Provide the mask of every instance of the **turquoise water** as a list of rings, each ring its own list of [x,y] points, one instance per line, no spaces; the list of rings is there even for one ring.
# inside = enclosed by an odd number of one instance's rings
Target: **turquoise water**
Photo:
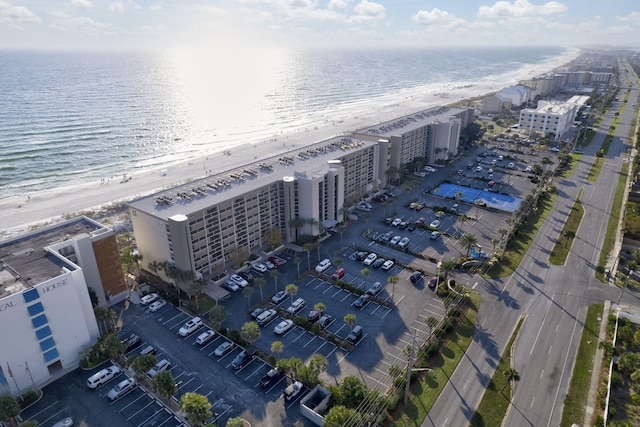
[[[455,184],[443,183],[435,189],[431,191],[432,194],[447,198],[455,199],[457,193],[462,193],[461,201],[475,205],[476,201],[489,207],[502,211],[512,213],[520,207],[522,200],[523,199],[490,191],[487,189],[478,189],[462,186]]]

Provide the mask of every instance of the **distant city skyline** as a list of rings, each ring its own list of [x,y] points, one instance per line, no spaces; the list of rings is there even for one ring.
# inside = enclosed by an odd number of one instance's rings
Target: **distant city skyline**
[[[640,47],[640,4],[624,0],[610,0],[606,2],[590,2],[582,0],[543,1],[531,0],[492,1],[482,0],[223,0],[194,2],[175,0],[162,1],[132,0],[105,1],[101,0],[0,0],[0,48],[53,48],[64,49],[157,48],[189,46],[232,47],[271,45],[278,46],[370,47],[418,46],[422,47],[522,45],[623,46]]]

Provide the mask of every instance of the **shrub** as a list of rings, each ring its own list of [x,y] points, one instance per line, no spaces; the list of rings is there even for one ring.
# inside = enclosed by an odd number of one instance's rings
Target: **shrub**
[[[450,309],[449,309],[447,313],[448,316],[452,318],[458,318],[461,314],[459,309],[455,307],[454,307]]]

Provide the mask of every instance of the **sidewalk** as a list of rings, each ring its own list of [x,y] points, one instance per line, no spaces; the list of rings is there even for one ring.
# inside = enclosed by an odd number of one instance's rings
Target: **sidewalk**
[[[596,352],[593,364],[590,387],[588,395],[584,425],[586,427],[592,426],[591,425],[594,409],[597,403],[598,387],[602,361],[603,359],[603,349],[598,348]],[[598,337],[599,341],[606,341],[606,331],[609,312],[611,308],[611,301],[605,301],[603,311]]]

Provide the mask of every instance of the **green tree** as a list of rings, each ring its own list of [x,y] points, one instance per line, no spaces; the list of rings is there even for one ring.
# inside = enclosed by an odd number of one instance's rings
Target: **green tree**
[[[220,329],[227,316],[225,308],[221,305],[217,304],[218,305],[213,306],[209,312],[209,319],[213,325],[214,329]]]
[[[449,275],[449,274],[454,275],[452,272],[457,268],[457,264],[455,261],[449,260],[445,260],[447,261],[442,261],[440,268],[440,272],[444,275],[443,280],[446,281]]]
[[[365,398],[368,392],[367,386],[358,378],[354,376],[347,376],[340,381],[337,394],[336,399],[339,404],[349,408],[357,408]]]
[[[278,279],[281,275],[281,274],[277,269],[276,271],[275,269],[270,271],[270,277],[274,279],[274,288],[277,293],[277,283]]]
[[[299,256],[295,256],[293,260],[297,267],[298,278],[300,275],[300,265],[302,261],[302,260]]]
[[[276,357],[278,360],[281,354],[284,350],[284,344],[280,341],[274,341],[271,346],[271,352],[275,353],[276,355]]]
[[[14,425],[14,421],[16,417],[20,414],[21,410],[19,403],[14,397],[8,394],[0,395],[0,420],[9,425]]]
[[[460,222],[460,232],[461,230],[462,232],[464,223],[468,220],[467,216],[464,214],[459,214],[457,218],[458,222]]]
[[[313,354],[309,361],[309,366],[310,370],[314,373],[316,377],[321,373],[325,371],[328,366],[328,361],[324,355],[318,354]]]
[[[298,286],[294,284],[287,284],[285,288],[285,292],[289,295],[290,295],[291,301],[293,304],[293,299],[296,294],[297,294],[298,290]]]
[[[261,333],[260,328],[255,322],[246,322],[241,329],[241,335],[243,339],[251,344],[260,337]]]
[[[125,346],[122,342],[120,338],[114,333],[107,335],[100,341],[100,345],[102,353],[109,359],[114,359],[124,354],[125,350]]]
[[[227,421],[226,426],[227,427],[243,427],[244,425],[244,421],[243,419],[239,417],[234,417],[236,418],[231,418]]]
[[[326,415],[323,422],[323,427],[340,427],[345,426],[348,421],[350,425],[362,425],[362,418],[360,414],[354,409],[353,409],[338,405],[332,407]]]
[[[196,308],[199,313],[199,299],[200,295],[204,289],[205,283],[204,279],[200,278],[201,279],[194,280],[190,286],[189,285],[188,292],[187,292],[190,298],[195,297],[196,307]]]
[[[461,246],[466,249],[466,257],[469,257],[470,251],[473,246],[477,244],[477,238],[472,234],[464,234],[460,240],[460,242]]]
[[[314,305],[314,310],[318,311],[322,315],[324,312],[326,308],[326,306],[324,303],[320,302],[319,302]]]
[[[625,352],[621,354],[618,360],[618,368],[622,373],[626,375],[630,375],[637,370],[640,369],[640,354],[631,352]]]
[[[346,314],[343,319],[346,325],[347,324],[352,330],[356,323],[357,319],[355,315],[356,314],[348,313],[350,314]]]
[[[212,406],[207,397],[197,393],[187,392],[182,397],[182,402],[181,409],[187,416],[191,424],[198,426],[202,426],[212,415],[211,408]]]
[[[138,378],[142,378],[148,371],[155,367],[158,361],[156,356],[152,354],[146,354],[144,355],[135,355],[128,358],[127,362],[128,366],[132,368]]]
[[[563,233],[563,234],[565,238],[565,249],[567,246],[567,244],[575,238],[576,234],[575,232],[571,230],[568,230]]]
[[[293,237],[292,241],[297,241],[299,237],[298,234],[299,230],[305,225],[305,221],[303,219],[299,218],[294,218],[289,221],[289,226],[292,230]]]
[[[172,396],[176,394],[178,390],[178,387],[172,374],[170,370],[165,370],[157,373],[152,377],[151,381],[151,385],[154,390],[163,398],[167,400]]]
[[[520,375],[517,370],[513,368],[509,368],[503,372],[503,374],[506,378],[507,380],[504,385],[500,391],[502,394],[502,392],[507,385],[510,384],[515,381],[519,381],[520,379]]]
[[[339,268],[342,264],[343,262],[343,258],[339,257],[336,257],[332,262],[335,266]]]
[[[250,286],[248,286],[244,288],[242,292],[244,297],[247,298],[249,308],[251,305],[251,297],[254,292],[254,288]]]
[[[313,249],[314,248],[314,244],[312,243],[305,243],[303,246],[304,250],[307,252],[308,262],[308,270],[310,270],[311,269],[310,264],[310,253]]]
[[[254,279],[254,283],[256,287],[257,286],[260,292],[261,301],[263,298],[264,300],[263,293],[263,287],[265,286],[266,282],[266,280],[265,279],[261,277],[258,277]]]
[[[90,287],[88,287],[88,292],[90,297],[91,303],[94,308],[98,306],[99,304],[99,299],[96,292],[94,288]]]
[[[342,248],[343,244],[343,235],[346,230],[346,226],[344,224],[340,224],[339,226],[338,224],[337,230],[340,235],[340,245]]]
[[[366,288],[367,278],[371,271],[367,268],[366,267],[362,269],[361,268],[361,273],[363,276],[365,282],[365,286]]]

